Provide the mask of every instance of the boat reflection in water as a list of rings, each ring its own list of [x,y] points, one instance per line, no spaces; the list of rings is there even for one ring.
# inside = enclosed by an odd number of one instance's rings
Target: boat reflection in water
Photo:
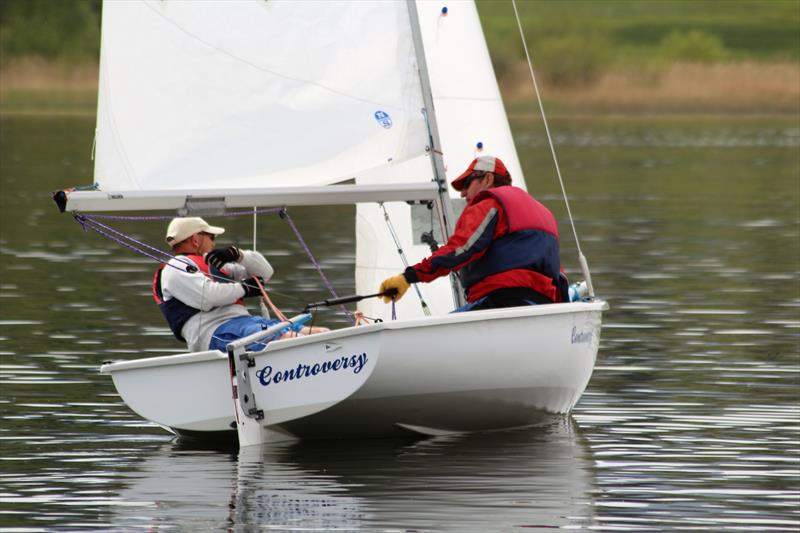
[[[283,530],[292,528],[346,531],[383,528],[483,531],[517,527],[547,528],[588,526],[593,517],[593,462],[572,418],[558,417],[552,423],[532,429],[415,440],[305,441],[225,452],[191,449],[180,443],[170,444],[146,459],[137,471],[130,473],[127,487],[118,495],[123,500],[111,522],[116,527],[177,527],[192,529],[236,529],[254,527]]]

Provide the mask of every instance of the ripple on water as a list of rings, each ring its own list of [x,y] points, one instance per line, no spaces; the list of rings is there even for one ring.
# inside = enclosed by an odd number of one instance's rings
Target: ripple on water
[[[754,220],[742,222],[739,226],[745,228],[772,228],[776,227],[783,226],[783,222],[775,219],[757,219],[759,220]]]
[[[692,129],[669,132],[654,129],[638,131],[631,135],[626,129],[613,133],[592,130],[570,131],[562,131],[552,137],[555,145],[587,147],[622,147],[629,148],[648,147],[671,148],[731,148],[754,147],[776,147],[795,148],[800,146],[800,138],[793,129],[777,131],[767,130],[742,130],[733,134],[729,131],[711,130],[699,135]],[[514,135],[517,146],[544,147],[549,145],[545,135],[526,133]],[[671,158],[660,158],[650,161],[651,166],[667,166],[675,164]]]
[[[558,138],[559,143],[604,148],[582,151],[576,165],[575,199],[598,286],[614,298],[604,326],[598,363],[588,389],[573,413],[574,433],[481,435],[459,446],[458,440],[392,444],[373,441],[275,447],[249,459],[244,452],[199,450],[178,442],[125,407],[108,376],[98,375],[96,368],[101,360],[182,353],[166,327],[145,327],[130,301],[147,297],[151,265],[79,232],[51,242],[46,211],[37,209],[35,237],[18,247],[18,235],[1,237],[4,274],[0,290],[7,314],[0,323],[4,350],[0,354],[0,516],[4,526],[48,530],[247,530],[253,526],[281,530],[372,531],[487,531],[529,528],[610,531],[797,531],[800,494],[798,319],[797,264],[796,175],[800,128],[734,126],[714,129],[704,124],[599,128],[584,122]],[[324,229],[319,259],[333,270],[335,287],[351,287],[351,228],[315,209],[305,224]],[[314,301],[322,291],[316,274],[297,245],[268,251],[284,267],[273,285],[300,301]],[[51,281],[31,314],[17,312],[33,274]],[[78,294],[97,294],[96,277],[108,277],[119,290],[95,300]],[[43,169],[47,157],[15,153],[33,139],[11,143],[18,162],[28,158]],[[530,131],[517,138],[521,145],[546,146],[542,134]],[[10,183],[13,197],[31,198],[35,192]],[[59,153],[45,173],[55,176],[65,158]],[[27,181],[40,187],[50,178],[32,173]],[[547,205],[562,201],[557,194],[544,194]],[[52,320],[70,320],[50,332]],[[74,124],[68,124],[65,139],[73,138]],[[764,175],[776,186],[763,188]],[[791,150],[763,150],[788,145]]]
[[[753,335],[772,335],[772,330],[750,329],[723,329],[714,331],[714,333],[721,335],[742,335],[746,336]]]

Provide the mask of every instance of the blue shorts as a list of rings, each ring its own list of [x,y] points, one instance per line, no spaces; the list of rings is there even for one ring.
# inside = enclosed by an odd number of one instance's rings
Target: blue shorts
[[[209,346],[209,350],[218,350],[226,353],[228,343],[253,334],[266,329],[282,321],[275,319],[268,319],[258,316],[242,316],[227,321],[222,324],[214,331]],[[268,342],[283,334],[282,331],[259,342],[253,343],[246,348],[250,351],[254,351],[263,350]]]

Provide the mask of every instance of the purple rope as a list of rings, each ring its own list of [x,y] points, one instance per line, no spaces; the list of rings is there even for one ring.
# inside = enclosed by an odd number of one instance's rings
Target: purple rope
[[[136,247],[108,232],[104,231],[101,227],[108,228],[93,220],[88,220],[80,216],[75,216],[75,220],[81,225],[84,230],[89,229],[98,233],[124,247],[128,248],[148,257],[155,260],[160,263],[165,262],[163,259],[151,254],[144,250]],[[156,249],[159,253],[167,255],[166,253]],[[112,233],[118,233],[114,230],[109,228]],[[132,241],[137,242],[136,240],[131,238]]]
[[[281,213],[281,217],[287,221],[294,233],[297,239],[303,248],[313,265],[318,272],[323,282],[329,290],[334,298],[339,298],[334,288],[327,278],[322,269],[320,264],[317,262],[308,246],[287,212],[284,209]],[[354,317],[344,305],[340,305],[340,308],[355,325],[356,322]]]
[[[76,215],[75,218],[81,225],[85,227],[85,223],[90,223],[94,226],[89,228],[97,231],[94,227],[99,227],[106,231],[110,232],[121,237],[121,239],[109,236],[105,233],[101,233],[103,235],[120,244],[125,244],[122,239],[132,242],[142,247],[156,252],[171,259],[173,255],[147,244],[117,230],[103,224],[93,219],[95,217],[90,217],[83,215]]]
[[[171,259],[176,258],[187,266],[194,267],[194,264],[189,260],[173,255],[151,246],[125,234],[82,215],[74,215],[75,220],[81,225],[84,230],[88,228],[122,246],[176,269],[181,270],[178,266],[168,263]],[[153,250],[167,259],[160,258],[148,252],[144,248]],[[139,248],[125,241],[126,239],[140,246]],[[211,276],[223,279],[222,277],[211,274]],[[121,236],[122,238],[117,237],[114,234]]]
[[[93,215],[73,214],[74,217],[85,229],[88,222],[95,226],[89,228],[126,247],[133,250],[139,251],[144,255],[156,259],[155,257],[145,252],[125,243],[122,239],[135,243],[139,246],[156,252],[167,258],[167,260],[157,259],[160,262],[167,262],[176,256],[154,247],[142,241],[137,240],[131,236],[114,229],[99,222],[95,219],[122,220],[134,220],[143,221],[164,220],[176,218],[173,216],[128,216],[106,215]],[[234,212],[222,216],[235,216],[248,215],[253,213],[253,211],[244,211],[242,212]],[[272,208],[259,211],[263,213],[272,213],[281,211],[282,208]],[[122,238],[116,238],[104,232],[96,230],[96,227],[100,227],[109,232],[113,233]],[[191,264],[186,262],[187,265]]]
[[[101,219],[114,220],[150,221],[171,220],[175,216],[132,216],[110,215],[87,215],[81,214],[80,217],[84,219],[91,220]]]
[[[160,216],[135,216],[113,215],[79,215],[87,219],[98,219],[136,221],[157,221],[170,220],[176,217],[174,215]],[[224,213],[218,216],[227,217],[244,216],[254,214],[266,214],[279,212],[284,208],[269,208],[267,209],[231,212],[229,213]]]
[[[88,228],[125,247],[155,260],[160,263],[164,263],[178,269],[176,265],[170,265],[169,261],[177,256],[170,254],[101,223],[97,219],[128,221],[149,221],[172,220],[175,216],[134,216],[112,215],[86,215],[73,213],[73,217],[85,230]],[[334,298],[338,298],[336,291],[324,273],[320,265],[316,260],[285,208],[270,208],[258,210],[232,212],[221,215],[225,217],[244,216],[252,214],[280,213],[281,217],[286,220],[324,283]],[[355,318],[343,304],[339,307],[355,325]],[[164,257],[160,258],[145,250],[151,250]],[[188,261],[182,260],[186,265],[192,265]],[[139,246],[138,248],[130,243],[134,243]],[[395,318],[393,304],[393,319]]]
[[[245,216],[253,214],[262,214],[279,213],[285,208],[279,207],[277,208],[272,208],[256,210],[244,211],[233,211],[229,213],[225,213],[220,216],[227,217]]]

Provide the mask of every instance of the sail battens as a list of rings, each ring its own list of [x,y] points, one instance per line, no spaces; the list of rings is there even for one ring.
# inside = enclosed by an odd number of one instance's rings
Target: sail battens
[[[258,188],[231,190],[206,190],[202,192],[183,190],[153,192],[131,191],[104,192],[100,191],[74,191],[68,195],[67,210],[80,212],[173,210],[182,214],[193,214],[193,206],[202,205],[204,199],[214,202],[225,208],[237,208],[295,206],[345,205],[369,202],[418,201],[430,201],[437,197],[438,186],[432,182],[370,185],[342,185],[311,187],[290,187]]]

